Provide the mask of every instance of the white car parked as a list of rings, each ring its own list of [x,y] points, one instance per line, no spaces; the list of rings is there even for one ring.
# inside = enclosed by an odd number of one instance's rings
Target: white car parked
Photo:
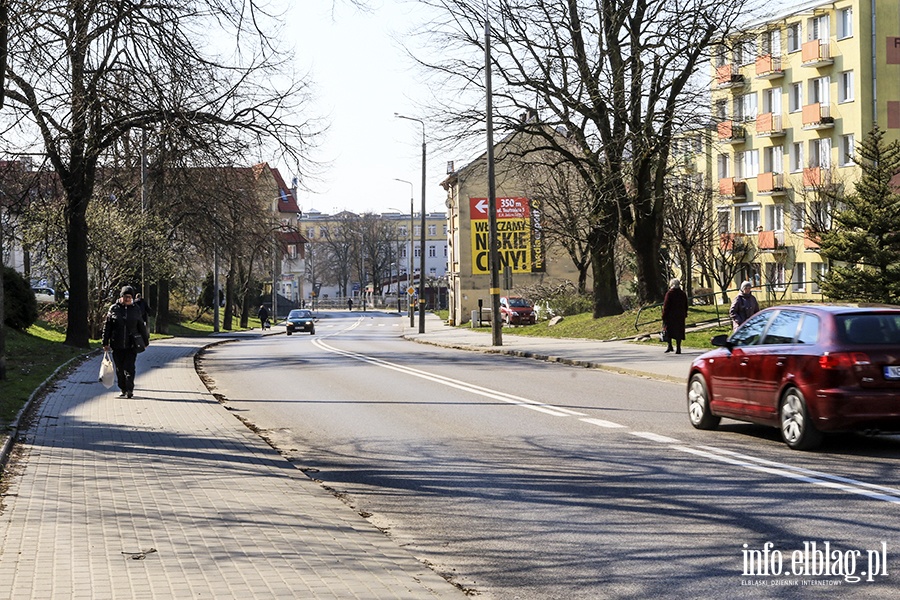
[[[56,298],[55,291],[50,288],[32,288],[36,299],[39,304],[47,304],[56,302]]]

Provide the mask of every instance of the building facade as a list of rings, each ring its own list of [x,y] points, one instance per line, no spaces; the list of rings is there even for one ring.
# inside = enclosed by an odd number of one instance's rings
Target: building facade
[[[516,289],[542,283],[578,281],[579,274],[572,261],[561,249],[547,242],[543,234],[542,221],[545,211],[539,199],[532,193],[524,179],[527,169],[521,157],[530,140],[526,134],[514,134],[494,145],[498,245],[499,249],[501,295],[514,295]],[[491,307],[490,293],[488,187],[486,160],[484,155],[450,174],[442,183],[447,194],[449,245],[448,283],[450,322],[455,325],[469,322],[473,311]]]
[[[385,251],[388,257],[386,268],[377,282],[368,277],[363,282],[355,271],[350,271],[348,295],[358,297],[362,295],[385,298],[392,297],[396,303],[398,292],[405,307],[409,288],[413,288],[415,294],[418,290],[421,258],[423,251],[425,258],[425,282],[428,289],[434,291],[434,298],[428,301],[429,308],[439,305],[440,290],[446,287],[445,279],[447,271],[448,251],[448,224],[446,214],[441,212],[427,213],[425,217],[424,246],[421,225],[421,213],[405,214],[398,212],[387,212],[377,215],[377,219],[384,222],[388,235]],[[329,240],[338,241],[342,247],[349,249],[350,243],[341,239],[345,234],[341,231],[347,222],[365,217],[347,211],[328,214],[311,209],[302,213],[300,232],[308,241],[313,254],[329,252],[326,247]],[[306,272],[306,300],[325,300],[341,297],[341,288],[335,280],[334,267],[324,268],[320,263],[318,271],[314,264]]]
[[[818,282],[828,269],[827,261],[819,256],[815,232],[830,227],[834,196],[851,190],[861,174],[853,159],[855,147],[877,122],[888,140],[897,139],[900,129],[900,17],[895,2],[840,0],[806,4],[747,28],[719,45],[713,59],[711,102],[713,122],[711,156],[700,159],[700,165],[711,164],[715,189],[715,214],[721,247],[739,248],[748,256],[735,279],[749,280],[763,289],[768,299],[821,299]]]

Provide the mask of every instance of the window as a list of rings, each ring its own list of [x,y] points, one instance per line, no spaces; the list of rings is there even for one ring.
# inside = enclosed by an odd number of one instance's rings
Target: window
[[[830,156],[831,152],[831,140],[828,138],[822,138],[809,141],[809,167],[816,167],[827,168],[831,166]]]
[[[781,55],[781,33],[780,29],[772,29],[763,33],[761,41],[761,53],[763,56],[768,55],[776,57]]]
[[[408,247],[404,246],[400,248],[399,254],[400,258],[406,258],[407,256],[407,248]]]
[[[320,226],[319,233],[321,238],[327,238],[328,236],[328,230],[327,226]]]
[[[729,178],[731,173],[730,164],[730,156],[727,154],[719,154],[717,158],[718,177],[721,179]]]
[[[803,319],[800,331],[797,337],[797,344],[815,344],[818,340],[819,322],[820,324],[819,318],[813,315],[806,314]]]
[[[736,331],[728,339],[737,346],[746,346],[756,343],[770,318],[772,313],[764,313],[755,315],[749,319]]]
[[[849,102],[854,100],[854,83],[853,70],[840,73],[838,87],[838,99],[839,103]]]
[[[853,159],[855,146],[854,135],[852,134],[840,136],[839,159],[839,166],[851,166],[855,164]]]
[[[429,225],[428,226],[428,235],[432,236],[436,235],[436,226],[435,224],[431,224]]]
[[[853,36],[852,8],[846,8],[838,11],[837,14],[837,36],[839,40]]]
[[[421,237],[421,232],[422,230],[420,225],[415,225],[414,228],[414,236],[417,238]]]
[[[757,233],[760,223],[760,208],[757,206],[740,207],[740,232],[747,234],[753,234]]]
[[[429,269],[429,275],[432,277],[436,277],[437,273],[437,272],[436,268],[433,267]]]
[[[766,266],[768,284],[771,285],[774,290],[781,291],[785,289],[785,266],[781,263],[768,263]]]
[[[763,172],[782,173],[783,171],[783,146],[772,146],[763,149]]]
[[[723,122],[728,120],[727,111],[727,105],[725,100],[716,100],[714,108],[715,120],[718,122]]]
[[[803,146],[801,142],[791,144],[790,159],[791,172],[800,172],[804,169],[803,158]]]
[[[750,151],[742,152],[742,158],[741,163],[742,169],[741,178],[757,177],[759,173],[759,167],[758,150],[754,150]]]
[[[421,247],[419,246],[415,246],[414,251],[414,256],[415,258],[419,258],[421,255]]]
[[[787,48],[788,52],[796,52],[801,50],[802,42],[802,28],[801,23],[798,22],[788,25],[787,30]]]
[[[806,285],[806,263],[795,263],[793,271],[793,290],[796,292],[804,292]]]
[[[307,227],[306,232],[306,238],[311,239],[315,238],[315,228],[313,227]]]
[[[806,218],[805,209],[805,203],[801,202],[792,204],[791,217],[791,227],[792,231],[799,232],[804,230]]]
[[[789,90],[789,112],[798,112],[802,111],[803,104],[802,83],[792,83]]]
[[[737,103],[734,110],[736,111],[735,120],[751,121],[756,119],[757,115],[757,97],[755,93],[749,93],[741,96],[739,106]]]
[[[734,49],[734,61],[736,65],[744,65],[753,63],[756,58],[755,53],[756,43],[754,37],[749,37],[738,41]]]
[[[715,66],[718,67],[724,66],[728,64],[727,59],[727,51],[725,45],[719,44],[721,45],[716,46],[715,53]]]
[[[767,229],[775,231],[783,231],[784,227],[784,216],[783,205],[779,204],[766,206],[766,219]]]
[[[766,331],[762,344],[789,344],[793,342],[799,328],[803,314],[792,310],[782,310],[774,317]]]
[[[781,114],[781,88],[771,88],[763,91],[762,108],[762,113],[773,113],[777,115]]]
[[[429,245],[428,250],[428,256],[432,258],[437,256],[436,250],[436,246],[434,245]]]
[[[719,209],[717,212],[718,232],[721,234],[725,234],[731,232],[731,211],[728,209]]]
[[[408,231],[409,231],[406,225],[400,225],[398,229],[398,235],[402,237],[407,237],[408,235]]]
[[[829,94],[830,78],[826,76],[812,79],[809,80],[809,104],[819,103],[823,105],[829,105]]]
[[[827,42],[829,37],[829,15],[821,15],[819,16],[813,17],[808,20],[808,41],[817,40],[821,42]]]
[[[442,229],[443,235],[446,236],[448,232],[448,228],[447,224],[443,224]]]

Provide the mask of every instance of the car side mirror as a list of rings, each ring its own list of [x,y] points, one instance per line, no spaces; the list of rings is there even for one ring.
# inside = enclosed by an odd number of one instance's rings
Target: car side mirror
[[[711,345],[718,347],[724,347],[730,350],[734,348],[734,344],[729,341],[727,334],[720,334],[711,338]]]

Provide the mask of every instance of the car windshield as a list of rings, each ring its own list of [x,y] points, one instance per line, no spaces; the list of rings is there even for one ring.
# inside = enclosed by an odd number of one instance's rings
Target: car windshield
[[[870,345],[900,345],[900,313],[864,314],[841,315],[836,318],[839,334],[844,341],[851,344]]]
[[[307,318],[311,317],[311,312],[308,310],[292,310],[290,313],[288,318]]]
[[[509,298],[509,305],[513,307],[529,307],[528,302],[523,298]]]

